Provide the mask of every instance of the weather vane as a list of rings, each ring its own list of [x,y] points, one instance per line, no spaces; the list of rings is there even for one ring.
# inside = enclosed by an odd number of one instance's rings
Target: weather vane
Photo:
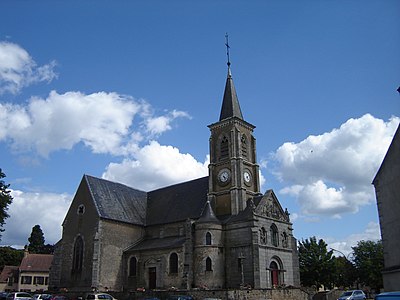
[[[230,49],[228,37],[228,33],[225,34],[226,42],[225,44],[227,48],[227,60],[228,58],[227,64],[229,68],[231,64],[230,61],[230,56],[229,49]]]

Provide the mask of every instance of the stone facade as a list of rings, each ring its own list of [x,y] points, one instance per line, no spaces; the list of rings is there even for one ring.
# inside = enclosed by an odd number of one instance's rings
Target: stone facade
[[[400,125],[394,136],[393,140],[383,161],[373,181],[376,195],[380,224],[384,254],[384,260],[383,281],[385,291],[400,291],[400,258],[399,254],[400,244],[400,200],[400,187],[399,183],[400,173]]]
[[[93,289],[119,291],[134,291],[138,289],[214,289],[247,288],[265,289],[281,286],[300,286],[299,269],[296,243],[288,212],[282,208],[274,192],[270,189],[264,194],[260,193],[259,168],[256,159],[256,145],[253,131],[255,127],[243,119],[230,71],[228,70],[220,120],[211,125],[209,176],[148,192],[144,192],[116,183],[85,175],[79,186],[63,224],[63,236],[57,247],[51,281],[55,287],[71,290],[86,290]]]

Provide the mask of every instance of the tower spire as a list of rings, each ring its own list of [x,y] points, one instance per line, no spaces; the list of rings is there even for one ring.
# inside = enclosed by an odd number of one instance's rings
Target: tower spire
[[[227,51],[227,61],[228,71],[226,84],[224,93],[222,106],[220,116],[220,121],[232,117],[238,117],[239,119],[243,119],[243,116],[240,107],[233,81],[230,68],[231,63],[230,60],[230,49],[228,37],[227,32],[225,36],[226,40],[225,44]]]

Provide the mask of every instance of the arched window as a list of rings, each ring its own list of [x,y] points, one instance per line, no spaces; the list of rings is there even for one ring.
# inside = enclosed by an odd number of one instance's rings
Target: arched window
[[[206,245],[211,245],[212,243],[211,242],[211,237],[212,239],[211,234],[212,233],[208,232],[206,234]]]
[[[169,261],[169,268],[170,274],[173,274],[178,273],[178,255],[176,253],[172,253],[170,256]]]
[[[272,245],[276,247],[279,246],[279,236],[278,229],[275,224],[272,224],[270,228],[271,241]]]
[[[82,271],[83,257],[83,240],[81,236],[78,236],[75,241],[73,253],[73,257],[72,270],[74,272],[80,272]]]
[[[221,160],[225,159],[229,157],[229,141],[227,137],[225,136],[223,136],[223,137],[220,144],[220,160]]]
[[[267,232],[263,226],[260,230],[260,243],[265,245],[266,243],[267,245]]]
[[[131,257],[129,261],[129,276],[136,276],[137,274],[137,261],[136,257]]]
[[[207,257],[206,260],[206,271],[212,271],[212,261],[210,257]]]
[[[242,155],[245,159],[246,157],[247,159],[248,151],[247,139],[245,135],[242,135],[241,140],[241,145]]]

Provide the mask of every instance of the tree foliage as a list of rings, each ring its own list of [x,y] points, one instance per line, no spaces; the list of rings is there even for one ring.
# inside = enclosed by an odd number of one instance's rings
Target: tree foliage
[[[375,241],[359,241],[355,247],[352,247],[354,256],[354,260],[355,266],[357,270],[357,274],[360,282],[378,291],[383,287],[383,283],[382,276],[381,272],[384,266],[383,250],[382,241],[373,242]]]
[[[53,252],[54,248],[55,247],[49,244],[45,245],[45,240],[43,232],[40,226],[41,225],[35,225],[32,229],[31,235],[28,239],[29,243],[28,247],[28,251],[31,253],[44,254],[49,254]]]
[[[322,286],[329,287],[331,286],[334,278],[333,277],[334,264],[333,251],[327,251],[327,244],[321,239],[317,242],[316,236],[309,239],[303,240],[299,243],[299,253],[300,275],[301,282],[303,286],[314,287],[318,289]]]
[[[353,287],[353,285],[357,278],[356,270],[354,264],[348,260],[345,256],[334,257],[334,264],[335,268],[333,274],[334,272],[334,284],[336,287],[349,288]]]
[[[15,249],[11,247],[7,246],[3,247],[0,247],[0,270],[2,270],[5,265],[14,266],[19,266],[21,262],[24,255],[24,251],[20,249]]]
[[[1,233],[4,232],[3,226],[5,223],[5,221],[9,216],[8,212],[7,214],[8,207],[12,202],[11,190],[8,190],[9,186],[9,184],[7,184],[1,179],[6,177],[6,176],[2,171],[1,167],[0,169],[0,240],[2,235]]]

